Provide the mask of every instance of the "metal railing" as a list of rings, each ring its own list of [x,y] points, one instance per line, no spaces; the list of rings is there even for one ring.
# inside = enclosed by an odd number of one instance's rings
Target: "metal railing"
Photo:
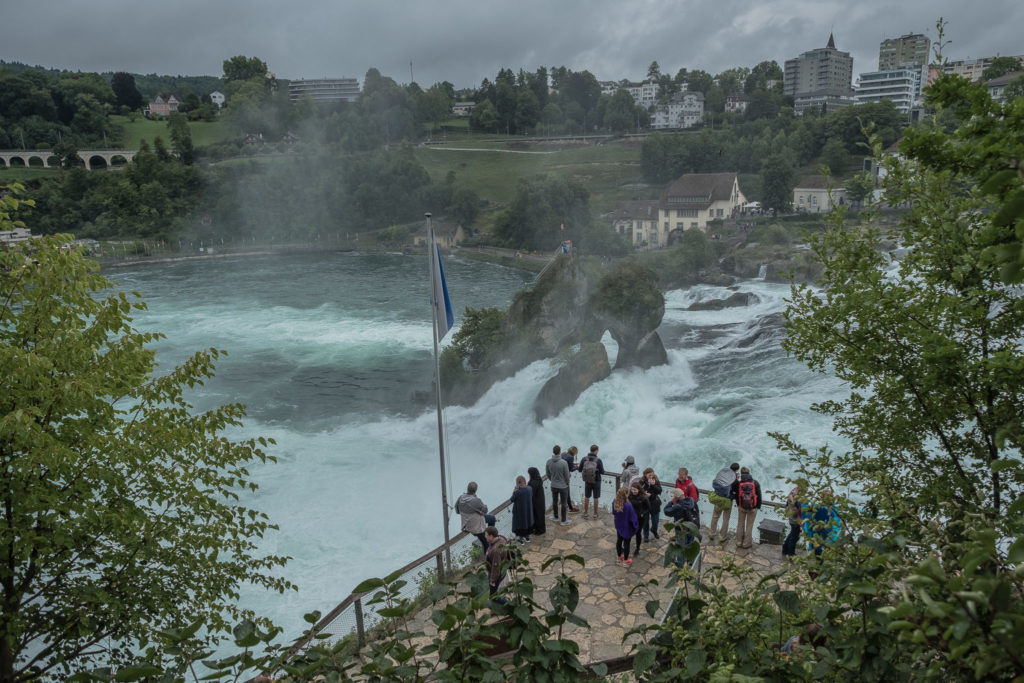
[[[397,570],[405,585],[398,593],[398,597],[413,599],[420,595],[425,595],[431,585],[450,574],[458,574],[480,558],[474,558],[473,550],[477,541],[476,537],[463,531],[456,535],[446,544],[442,544]],[[348,637],[354,637],[360,648],[365,645],[367,632],[384,621],[371,609],[367,609],[365,599],[376,591],[361,594],[351,593],[314,625],[308,636],[296,645],[295,650],[307,647],[316,636],[329,635],[328,640],[335,641]],[[609,510],[620,479],[619,473],[606,473],[602,478],[602,510]],[[500,529],[511,529],[511,500],[506,500],[488,512],[496,517],[496,526]],[[584,485],[581,476],[571,476],[570,481],[570,500],[577,505],[583,501]],[[711,505],[706,496],[708,490],[697,488],[703,496],[699,502],[702,524],[710,519]],[[676,479],[662,480],[665,491],[661,497],[663,505]],[[780,519],[783,504],[766,500],[762,504],[776,509]],[[546,501],[551,501],[550,486],[545,476],[544,483]],[[701,561],[702,553],[694,563]]]

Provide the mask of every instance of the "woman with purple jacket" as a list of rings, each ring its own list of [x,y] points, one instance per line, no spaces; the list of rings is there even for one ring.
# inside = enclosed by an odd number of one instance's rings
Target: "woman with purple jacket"
[[[629,494],[629,488],[620,488],[617,492],[612,507],[614,523],[617,535],[616,544],[617,564],[629,567],[633,561],[629,556],[631,541],[640,529],[639,519],[632,505],[628,500]]]

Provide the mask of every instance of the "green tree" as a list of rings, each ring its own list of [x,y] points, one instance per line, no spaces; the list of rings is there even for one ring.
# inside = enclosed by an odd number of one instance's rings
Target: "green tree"
[[[830,138],[826,142],[822,149],[820,157],[820,163],[824,166],[828,168],[831,174],[836,176],[843,175],[850,162],[850,156],[841,140],[834,138]]]
[[[773,209],[778,212],[788,212],[792,210],[793,200],[793,191],[796,180],[796,172],[791,161],[787,155],[782,153],[775,153],[765,159],[762,169],[762,179],[763,203],[766,208]]]
[[[540,116],[540,112],[537,99],[532,89],[528,88],[523,88],[518,92],[515,114],[515,129],[519,132],[527,132],[533,129],[538,123]]]
[[[998,56],[993,58],[990,64],[986,67],[981,76],[981,81],[986,81],[994,79],[1004,75],[1022,70],[1022,65],[1019,58],[1010,56]]]
[[[495,223],[494,234],[509,247],[545,251],[554,249],[564,239],[579,240],[585,227],[590,223],[589,194],[583,186],[560,177],[538,177],[520,182],[515,197],[508,208],[498,216]]]
[[[184,390],[211,377],[218,350],[197,353],[181,366],[156,375],[155,352],[148,347],[159,335],[137,331],[131,324],[132,312],[144,305],[123,293],[109,293],[112,283],[98,274],[98,265],[66,246],[66,239],[44,238],[0,252],[0,370],[6,382],[0,397],[0,490],[5,512],[0,521],[0,680],[13,681],[58,677],[91,665],[121,666],[143,647],[153,630],[207,626],[211,641],[222,636],[230,617],[237,617],[238,586],[244,582],[282,591],[292,586],[273,573],[287,558],[258,553],[257,540],[272,528],[266,517],[235,502],[240,491],[257,488],[245,468],[268,459],[261,440],[230,441],[222,430],[241,424],[244,408],[234,404],[196,415],[184,398]]]
[[[652,329],[659,324],[664,313],[665,300],[659,285],[658,273],[651,268],[629,260],[602,277],[588,301],[588,305],[597,311],[604,312],[623,320],[635,320],[639,328]]]
[[[1024,97],[1024,75],[1016,77],[1009,82],[1003,92],[1003,100],[1011,101],[1014,99]]]
[[[495,132],[499,119],[497,111],[492,102],[488,99],[484,99],[473,107],[470,117],[470,125],[474,130],[490,132]]]
[[[636,127],[636,116],[634,100],[628,91],[619,88],[611,97],[604,115],[604,126],[614,132],[627,132]]]
[[[178,113],[172,113],[168,120],[169,135],[172,145],[177,153],[179,158],[183,164],[191,166],[195,158],[195,153],[192,141],[191,132],[186,115]]]
[[[849,199],[855,204],[861,204],[870,198],[875,187],[875,180],[873,174],[867,171],[860,171],[851,176],[846,182],[845,187]]]
[[[647,72],[647,80],[651,82],[659,82],[661,75],[661,71],[660,66],[657,61],[653,61],[649,66]]]
[[[118,72],[113,74],[111,82],[111,87],[114,93],[116,104],[132,111],[140,110],[143,105],[143,98],[136,86],[134,76],[126,72]]]
[[[751,94],[758,90],[766,90],[768,81],[771,80],[777,81],[780,88],[784,77],[782,69],[775,60],[766,60],[755,65],[746,78],[744,85],[744,89],[746,93]]]
[[[256,57],[248,57],[238,55],[223,61],[223,80],[227,83],[239,81],[266,80],[268,69],[266,62]]]

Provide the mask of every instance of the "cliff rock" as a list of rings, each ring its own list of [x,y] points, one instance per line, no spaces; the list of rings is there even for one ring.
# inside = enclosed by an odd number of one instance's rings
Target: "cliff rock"
[[[549,417],[557,416],[563,410],[574,403],[581,393],[593,384],[602,380],[610,374],[611,370],[604,345],[599,342],[581,344],[580,349],[571,355],[567,362],[554,377],[546,382],[534,402],[534,415],[538,424]]]

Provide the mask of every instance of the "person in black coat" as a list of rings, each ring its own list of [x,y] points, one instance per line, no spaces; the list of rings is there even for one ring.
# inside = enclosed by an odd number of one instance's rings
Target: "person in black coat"
[[[533,527],[532,531],[533,535],[543,535],[546,531],[546,505],[543,484],[539,470],[535,467],[528,468],[529,479],[527,483],[532,491],[533,519]]]
[[[529,543],[534,523],[534,513],[532,495],[532,489],[528,486],[526,478],[521,475],[516,478],[516,486],[511,496],[512,510],[512,529],[518,540],[522,543]]]

